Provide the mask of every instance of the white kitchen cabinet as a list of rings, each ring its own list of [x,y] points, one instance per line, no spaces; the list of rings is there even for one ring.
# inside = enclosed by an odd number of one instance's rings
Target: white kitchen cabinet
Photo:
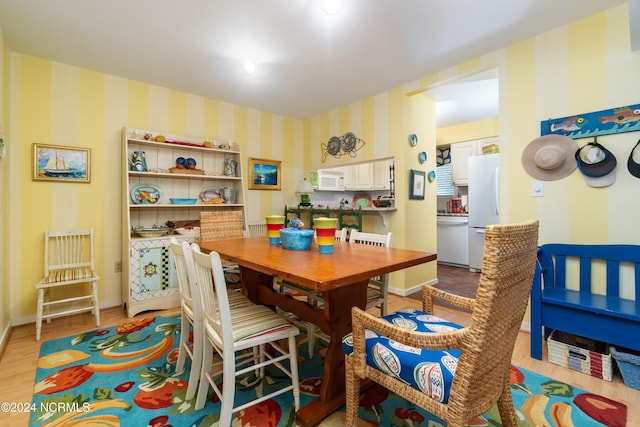
[[[381,160],[373,163],[373,190],[389,190],[391,178],[390,177],[390,160]]]
[[[373,163],[361,163],[349,166],[345,168],[345,190],[359,191],[374,190],[373,181]]]
[[[468,163],[467,161],[469,157],[477,155],[477,146],[476,141],[467,141],[465,142],[451,144],[451,165],[452,181],[455,186],[464,186],[468,185]]]
[[[451,169],[452,179],[454,186],[468,186],[468,159],[469,157],[483,154],[482,147],[492,144],[498,144],[498,138],[484,138],[482,139],[462,142],[451,144]]]
[[[180,295],[170,245],[170,237],[161,231],[143,238],[133,229],[162,227],[169,221],[176,223],[198,222],[201,211],[242,211],[243,223],[245,216],[244,193],[240,153],[225,143],[223,148],[204,147],[204,139],[163,133],[166,142],[157,142],[153,139],[161,133],[137,129],[123,128],[122,175],[122,296],[129,318],[145,310],[166,309],[180,307]],[[194,159],[196,163],[192,169],[176,168],[177,158]],[[179,239],[194,242],[199,240],[199,233],[194,235],[173,235]],[[133,167],[137,158],[144,158],[147,167]],[[223,145],[210,139],[212,147]],[[174,199],[196,199],[194,204],[184,204],[192,201]],[[227,201],[221,203],[223,195],[227,195]],[[235,200],[228,196],[235,192]],[[134,157],[133,152],[144,153]],[[235,172],[230,171],[235,163]]]

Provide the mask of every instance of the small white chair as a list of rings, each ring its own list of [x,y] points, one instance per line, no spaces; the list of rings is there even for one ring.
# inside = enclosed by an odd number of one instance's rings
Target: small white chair
[[[100,326],[100,318],[97,285],[99,278],[94,269],[94,255],[93,228],[88,229],[68,231],[45,231],[44,242],[44,277],[35,286],[38,295],[37,300],[36,341],[40,341],[42,323],[43,319],[50,324],[52,318],[67,315],[90,311],[96,316],[96,326]],[[52,299],[50,293],[52,288],[74,285],[80,285],[90,282],[91,292],[61,299]],[[90,305],[85,304],[79,307],[74,302],[90,300]],[[62,307],[57,310],[51,310],[52,307]],[[76,286],[79,290],[82,286]]]
[[[197,278],[203,306],[205,335],[202,371],[196,404],[196,411],[204,406],[209,386],[211,386],[221,402],[219,426],[231,426],[232,414],[263,401],[289,391],[293,393],[295,409],[299,410],[300,394],[298,374],[296,338],[300,331],[284,318],[267,307],[251,303],[247,305],[236,306],[229,299],[222,269],[221,261],[218,253],[202,254],[197,245],[193,243],[192,248]],[[264,367],[272,364],[292,380],[289,385],[273,391],[241,405],[234,407],[236,378],[255,370],[263,378]],[[213,349],[222,360],[222,363],[213,363]],[[280,345],[278,341],[288,339],[288,352]],[[254,353],[246,351],[257,346],[259,350],[257,362]],[[275,355],[265,350],[265,344],[269,344],[276,351]],[[222,373],[222,391],[216,383]],[[289,360],[289,370],[281,361]]]

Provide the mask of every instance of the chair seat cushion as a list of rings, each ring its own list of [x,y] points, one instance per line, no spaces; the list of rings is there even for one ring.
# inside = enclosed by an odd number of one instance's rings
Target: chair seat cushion
[[[50,272],[48,276],[44,279],[43,283],[53,283],[73,280],[88,279],[93,277],[94,273],[91,268],[83,268],[67,269],[57,270]]]
[[[367,365],[400,380],[421,391],[435,400],[444,403],[448,401],[450,389],[460,354],[460,350],[427,350],[406,346],[365,329],[366,351],[366,361]],[[418,310],[408,309],[390,314],[381,318],[400,328],[418,332],[441,332],[461,329],[462,326]],[[353,351],[353,339],[352,334],[347,334],[342,341],[343,351],[349,356]]]
[[[265,306],[253,304],[233,307],[231,311],[231,320],[233,331],[233,338],[236,342],[257,337],[266,334],[275,332],[286,329],[295,328],[288,320]]]
[[[231,262],[222,260],[222,264],[223,272],[227,285],[236,285],[240,283],[240,269],[238,264]]]

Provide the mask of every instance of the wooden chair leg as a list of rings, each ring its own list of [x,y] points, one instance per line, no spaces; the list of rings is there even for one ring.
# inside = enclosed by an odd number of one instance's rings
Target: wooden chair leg
[[[94,313],[96,320],[96,326],[100,327],[100,319],[99,304],[98,295],[97,282],[93,281],[91,285],[92,289],[92,297],[93,301]]]
[[[187,352],[185,348],[187,345],[189,335],[190,327],[190,323],[187,317],[183,312],[181,316],[181,327],[179,343],[179,351],[175,369],[176,373],[183,372],[186,360]]]
[[[44,289],[38,289],[37,309],[36,328],[36,341],[40,341],[42,323],[43,313],[44,293]]]

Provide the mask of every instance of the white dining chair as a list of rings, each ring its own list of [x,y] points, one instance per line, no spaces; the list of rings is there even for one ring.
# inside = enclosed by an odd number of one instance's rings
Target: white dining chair
[[[386,315],[388,296],[388,275],[382,275],[376,277],[370,278],[367,290],[367,299],[366,310],[379,306],[382,316]],[[356,229],[350,229],[349,236],[349,243],[364,244],[389,247],[391,244],[392,233],[380,234],[361,232]],[[317,336],[328,343],[328,336],[317,333],[317,328],[314,324],[308,323],[307,328],[309,357],[311,358],[313,354],[315,346],[315,340]],[[322,305],[322,295],[317,293],[308,294],[308,302],[314,306]],[[343,242],[346,237],[347,227],[335,232],[340,232]],[[339,240],[337,236],[335,240]]]
[[[210,386],[221,401],[219,425],[230,426],[234,413],[281,394],[292,391],[295,409],[299,410],[300,400],[300,391],[298,373],[296,338],[300,331],[282,316],[265,306],[254,304],[237,306],[229,298],[223,274],[219,253],[202,254],[197,244],[192,244],[192,248],[198,285],[202,300],[204,319],[204,342],[203,365],[196,403],[196,410],[203,409]],[[263,379],[266,366],[274,366],[291,380],[289,384],[235,407],[235,394],[236,378],[255,372]],[[279,344],[279,340],[288,340],[288,350]],[[222,361],[214,363],[213,357],[214,351]],[[216,383],[222,373],[222,390]],[[271,353],[264,348],[267,343],[276,353]],[[247,351],[257,347],[258,351],[257,360],[255,351]],[[289,369],[282,361],[289,360]]]
[[[382,275],[370,278],[367,290],[367,301],[366,308],[367,310],[374,307],[380,307],[381,316],[387,315],[388,299],[388,274]],[[350,232],[349,239],[350,243],[371,245],[376,246],[391,247],[392,232],[382,234],[362,232],[354,229]]]
[[[173,254],[181,297],[181,327],[178,358],[176,365],[176,372],[183,372],[187,355],[191,358],[191,364],[186,399],[190,400],[195,396],[202,363],[204,335],[203,311],[200,294],[197,283],[191,250],[188,242],[180,242],[173,236],[170,243]],[[189,344],[189,337],[191,328],[193,332],[192,348]]]
[[[202,301],[195,270],[191,245],[186,241],[180,242],[173,236],[170,241],[175,264],[181,299],[181,331],[178,358],[176,365],[176,372],[184,372],[186,356],[190,356],[191,364],[186,400],[192,399],[195,395],[202,367],[204,340],[204,321]],[[232,291],[228,294],[230,303],[238,306],[251,304],[250,300],[240,292]],[[193,340],[190,346],[189,340],[190,331],[193,331]]]

